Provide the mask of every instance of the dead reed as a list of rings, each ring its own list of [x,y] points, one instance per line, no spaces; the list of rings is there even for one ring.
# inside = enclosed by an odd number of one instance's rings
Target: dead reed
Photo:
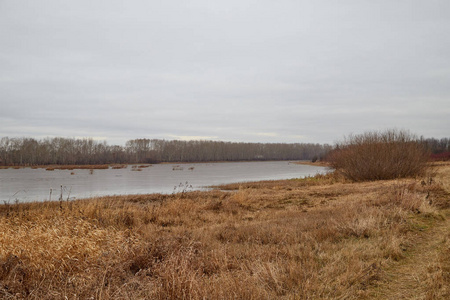
[[[48,171],[61,170],[66,170],[85,169],[91,170],[96,169],[108,169],[109,167],[109,165],[52,165],[43,167],[44,168]],[[38,167],[33,167],[36,168]]]
[[[116,165],[111,165],[111,168],[114,169],[122,169],[127,168],[127,165],[125,164],[114,164]]]

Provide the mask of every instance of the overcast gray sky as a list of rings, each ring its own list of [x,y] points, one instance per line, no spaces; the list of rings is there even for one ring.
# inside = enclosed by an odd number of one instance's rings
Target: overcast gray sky
[[[351,133],[390,128],[405,129],[419,135],[438,138],[450,136],[450,0],[308,1],[295,0],[159,1],[84,1],[34,1],[0,0],[0,137],[90,137],[107,140],[109,144],[122,144],[127,140],[136,138],[201,139],[252,142],[297,142],[332,143]]]

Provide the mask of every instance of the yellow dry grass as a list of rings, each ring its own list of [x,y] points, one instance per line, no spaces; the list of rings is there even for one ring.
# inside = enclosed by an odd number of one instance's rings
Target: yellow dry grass
[[[395,295],[384,284],[395,277],[401,285],[401,275],[395,273],[396,266],[420,263],[410,258],[416,256],[432,237],[441,241],[439,248],[429,252],[434,263],[420,272],[426,277],[419,288],[436,298],[449,296],[449,252],[448,233],[443,228],[448,224],[450,164],[436,166],[437,174],[432,181],[428,178],[351,183],[330,175],[295,180],[262,182],[230,185],[211,192],[188,192],[171,195],[148,195],[98,198],[79,201],[6,205],[0,207],[0,298],[11,299],[303,299],[352,299],[388,297]]]

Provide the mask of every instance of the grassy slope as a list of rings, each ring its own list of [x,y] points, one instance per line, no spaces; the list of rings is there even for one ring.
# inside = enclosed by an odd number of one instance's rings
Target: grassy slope
[[[152,195],[102,198],[64,203],[21,204],[0,207],[0,298],[60,299],[66,297],[70,299],[137,299],[141,298],[162,299],[175,298],[210,299],[296,299],[345,299],[378,298],[394,299],[403,294],[419,298],[445,298],[450,295],[448,220],[450,196],[450,164],[440,166],[433,182],[412,179],[357,183],[348,183],[329,176],[294,180],[228,185],[230,191],[194,192],[171,195]],[[413,283],[417,277],[421,284]]]

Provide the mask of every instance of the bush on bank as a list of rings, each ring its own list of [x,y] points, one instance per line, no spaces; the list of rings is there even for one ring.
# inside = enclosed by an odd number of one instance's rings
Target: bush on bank
[[[421,143],[417,137],[407,131],[400,130],[387,130],[382,132],[368,132],[357,135],[351,135],[335,146],[334,150],[329,153],[328,160],[333,168],[350,180],[357,181],[384,180],[399,178],[419,176],[424,174],[429,156],[425,146]]]

